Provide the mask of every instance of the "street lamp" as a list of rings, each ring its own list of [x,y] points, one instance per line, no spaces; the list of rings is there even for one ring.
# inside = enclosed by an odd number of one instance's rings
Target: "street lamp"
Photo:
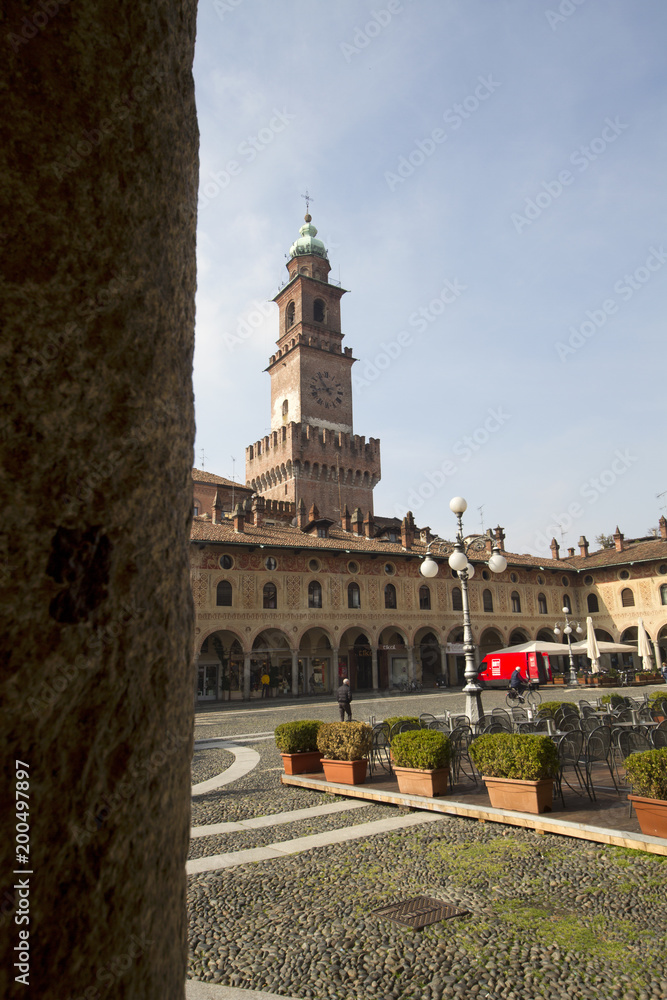
[[[583,630],[579,622],[574,622],[574,620],[567,617],[571,608],[564,606],[561,610],[565,616],[564,623],[560,622],[556,623],[553,630],[555,635],[561,635],[561,625],[562,629],[567,638],[569,661],[570,676],[568,682],[570,686],[578,686],[579,682],[577,677],[571,645],[571,637],[574,625],[577,633],[581,634]]]
[[[466,546],[463,533],[462,516],[467,508],[467,501],[461,497],[455,497],[450,502],[450,508],[457,518],[457,533],[452,552],[448,560],[449,567],[458,574],[461,584],[463,615],[463,630],[466,686],[462,689],[466,696],[466,714],[473,725],[483,719],[484,715],[481,700],[481,688],[477,681],[477,670],[475,664],[468,594],[468,581],[474,576],[474,566],[469,562],[467,555],[475,542],[479,543],[479,538],[475,537]],[[441,538],[436,538],[429,544],[420,568],[421,575],[429,579],[437,576],[439,565],[430,553],[430,546],[435,542],[443,542]],[[507,568],[507,562],[496,543],[487,564],[494,574],[501,573]]]

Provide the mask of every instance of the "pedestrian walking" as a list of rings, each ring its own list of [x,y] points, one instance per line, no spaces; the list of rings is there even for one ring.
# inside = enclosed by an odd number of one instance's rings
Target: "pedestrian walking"
[[[349,684],[349,680],[345,677],[337,692],[337,698],[341,722],[346,721],[345,717],[347,714],[347,721],[352,721],[351,706],[351,702],[352,698]]]
[[[261,697],[264,698],[268,697],[269,691],[270,679],[269,675],[266,671],[261,677],[262,690]]]

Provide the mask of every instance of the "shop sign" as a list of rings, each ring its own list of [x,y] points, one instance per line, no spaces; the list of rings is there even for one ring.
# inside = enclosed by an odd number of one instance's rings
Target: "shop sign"
[[[459,655],[464,653],[464,643],[446,643],[446,654],[457,654]]]

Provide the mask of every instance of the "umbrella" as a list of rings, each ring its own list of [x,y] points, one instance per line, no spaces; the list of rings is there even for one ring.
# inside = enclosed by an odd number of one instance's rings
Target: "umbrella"
[[[601,640],[597,642],[599,654],[622,652],[638,652],[635,646],[622,643],[610,642],[606,642]],[[579,653],[587,653],[587,642],[583,641],[572,645],[572,651]]]
[[[637,651],[642,660],[642,666],[643,670],[647,671],[652,669],[652,658],[650,645],[646,631],[643,622],[642,618],[638,618],[638,644]]]
[[[534,652],[545,653],[553,655],[568,655],[568,648],[566,644],[561,644],[549,641],[544,641],[534,640],[518,645],[505,647],[485,655],[495,655],[499,653],[512,652],[520,653],[523,652]]]
[[[594,674],[599,672],[599,662],[600,652],[594,630],[592,618],[589,616],[586,621],[587,625],[586,654],[591,661],[591,670]]]

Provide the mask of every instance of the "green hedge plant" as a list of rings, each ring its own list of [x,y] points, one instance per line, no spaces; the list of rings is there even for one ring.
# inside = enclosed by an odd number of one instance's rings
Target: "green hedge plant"
[[[612,694],[608,695],[605,695],[600,698],[600,704],[611,704],[612,709],[616,709],[625,705],[625,701],[624,697],[616,694]]]
[[[399,767],[415,768],[425,770],[431,770],[448,767],[451,757],[451,747],[449,737],[443,732],[423,729],[416,731],[409,731],[395,736],[391,744],[392,756],[395,765]]]
[[[576,710],[577,714],[580,714],[578,706],[572,702],[559,700],[561,701],[544,701],[539,705],[538,714],[544,710],[548,710],[554,714],[564,705],[570,706]]]
[[[625,761],[626,775],[632,787],[632,793],[642,797],[661,800],[667,800],[667,747],[630,754]]]
[[[317,736],[317,749],[328,759],[349,761],[362,759],[370,754],[372,746],[372,728],[366,723],[354,721],[346,722],[322,723]]]
[[[287,754],[317,751],[317,734],[323,722],[314,720],[302,720],[284,723],[276,727],[275,734],[276,746],[281,753]]]
[[[556,777],[559,771],[559,760],[557,748],[549,737],[536,734],[521,734],[499,733],[482,735],[473,741],[469,748],[469,753],[478,770],[485,776],[530,780],[537,780]]]

